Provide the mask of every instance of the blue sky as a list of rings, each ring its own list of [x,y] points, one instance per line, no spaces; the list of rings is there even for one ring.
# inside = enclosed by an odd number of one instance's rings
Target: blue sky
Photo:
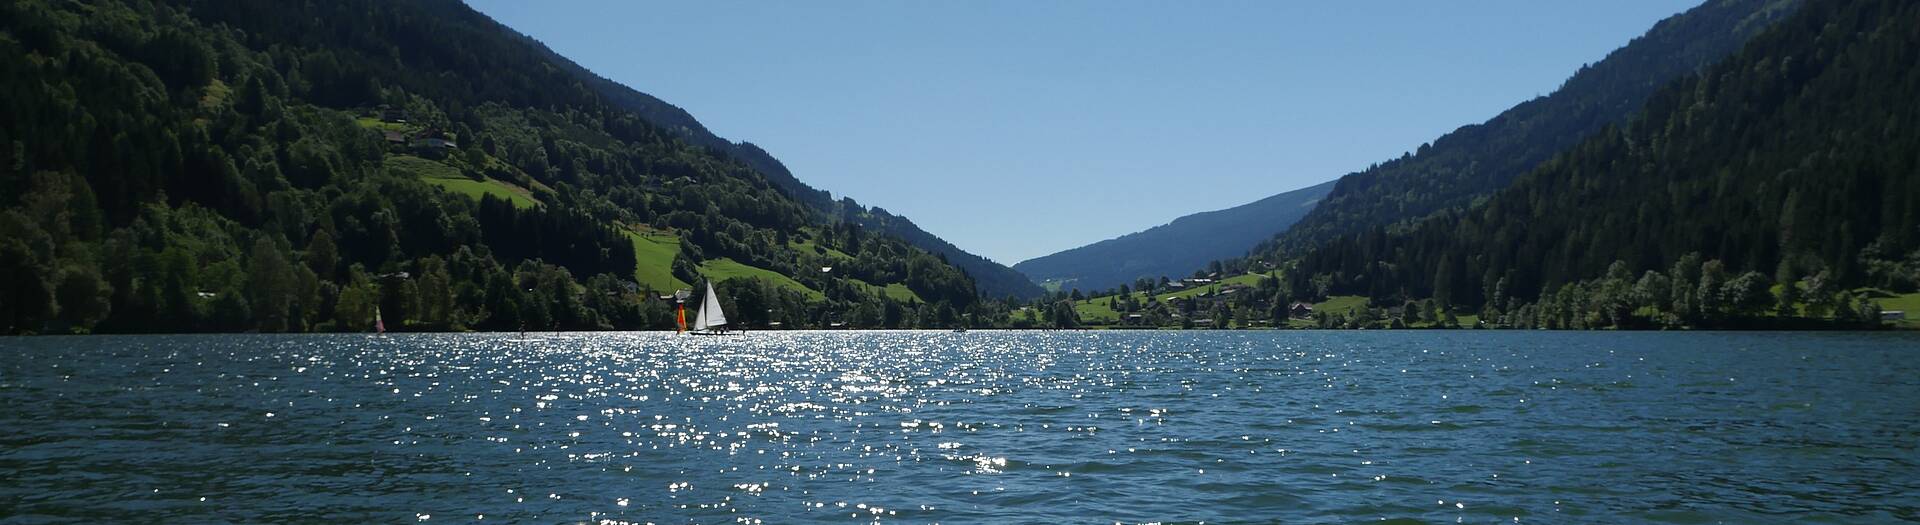
[[[903,215],[960,247],[1008,264],[1158,225],[1185,214],[1228,207],[1334,178],[1401,154],[1462,125],[1480,122],[1527,98],[1549,93],[1580,66],[1598,60],[1660,20],[1694,5],[1689,1],[1551,2],[1509,0],[1352,2],[966,1],[690,2],[467,0],[476,8],[596,72],[686,109],[721,137],[758,143],[807,183]]]

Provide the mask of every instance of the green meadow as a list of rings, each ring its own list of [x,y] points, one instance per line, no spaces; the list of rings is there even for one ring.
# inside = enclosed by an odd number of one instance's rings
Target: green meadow
[[[443,163],[411,155],[390,155],[384,159],[384,167],[394,173],[413,175],[430,184],[478,200],[484,195],[489,195],[512,202],[515,207],[524,209],[538,206],[540,202],[533,198],[530,191],[517,185],[491,178],[476,180],[463,175],[460,171]]]
[[[672,262],[681,250],[680,239],[675,235],[656,233],[645,233],[628,230],[624,232],[632,241],[636,257],[636,265],[634,275],[635,281],[647,288],[662,292],[691,288],[691,285],[674,277],[671,272]]]
[[[896,301],[906,302],[910,300],[914,302],[925,302],[920,296],[902,283],[893,283],[883,286],[875,285],[859,279],[848,278],[846,279],[858,286],[870,294],[877,295],[882,295]]]
[[[826,299],[824,294],[777,272],[746,265],[727,258],[707,260],[700,265],[700,273],[707,278],[719,281],[723,281],[740,278],[759,278],[780,287],[803,293],[812,301],[821,301]]]

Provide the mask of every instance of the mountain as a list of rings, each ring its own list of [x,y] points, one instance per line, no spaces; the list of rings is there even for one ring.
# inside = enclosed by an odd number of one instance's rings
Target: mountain
[[[274,3],[228,0],[62,2],[18,0],[0,5],[0,332],[366,331],[377,315],[393,330],[669,328],[674,325],[672,305],[657,294],[714,280],[733,319],[744,325],[938,327],[996,315],[965,271],[883,229],[830,218],[777,174],[729,151],[689,142],[678,109],[637,110],[571,63],[453,0]]]
[[[1465,126],[1418,147],[1417,151],[1342,177],[1320,205],[1282,233],[1254,250],[1256,256],[1279,260],[1344,234],[1419,219],[1439,210],[1462,207],[1511,183],[1514,179],[1608,125],[1618,125],[1640,108],[1656,89],[1677,78],[1691,74],[1731,54],[1752,37],[1795,9],[1798,0],[1713,0],[1657,23],[1653,28],[1593,65],[1583,66],[1551,94],[1518,104],[1481,124]]]
[[[1418,219],[1439,210],[1463,206],[1509,184],[1513,179],[1607,125],[1619,123],[1633,113],[1657,87],[1733,53],[1746,40],[1792,10],[1799,0],[1715,0],[1667,19],[1597,63],[1581,68],[1552,94],[1522,103],[1481,124],[1464,126],[1407,155],[1321,185],[1276,195],[1244,206],[1187,216],[1156,228],[1017,263],[1013,268],[1040,282],[1058,282],[1063,287],[1101,291],[1142,277],[1185,276],[1212,261],[1251,255],[1273,264],[1343,234]],[[1229,261],[1228,269],[1246,269],[1247,261]]]
[[[1338,237],[1297,259],[1288,279],[1294,288],[1369,295],[1380,305],[1431,296],[1443,307],[1481,311],[1481,320],[1525,327],[1752,326],[1756,317],[1852,319],[1877,324],[1877,309],[1850,291],[1876,294],[1920,290],[1920,163],[1920,48],[1920,4],[1904,0],[1810,1],[1796,13],[1753,39],[1736,55],[1660,89],[1623,126],[1608,126],[1472,207],[1448,210],[1396,230],[1380,226]]]
[[[1036,281],[1059,283],[1060,289],[1104,290],[1131,283],[1140,278],[1184,277],[1212,261],[1243,256],[1251,246],[1280,232],[1307,214],[1333,188],[1332,181],[1272,196],[1233,208],[1189,215],[1146,230],[1017,263],[1014,268]]]
[[[832,220],[851,220],[870,230],[883,231],[906,240],[915,246],[941,256],[973,277],[982,295],[996,298],[1010,296],[1029,299],[1045,292],[1020,272],[964,250],[920,228],[905,217],[890,214],[877,208],[867,208],[850,199],[834,200],[829,192],[813,188],[796,178],[785,165],[763,149],[749,142],[733,142],[715,135],[685,110],[650,95],[600,76],[561,56],[528,37],[521,36],[545,53],[554,61],[584,80],[586,85],[619,106],[631,110],[643,118],[691,143],[742,162],[785,191],[794,199],[813,208],[822,217]]]

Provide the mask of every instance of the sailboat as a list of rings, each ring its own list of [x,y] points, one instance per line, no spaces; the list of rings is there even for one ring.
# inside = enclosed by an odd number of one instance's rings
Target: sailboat
[[[379,308],[376,304],[374,326],[375,336],[384,336],[385,329]]]
[[[724,327],[727,322],[724,311],[721,307],[718,296],[710,281],[706,281],[706,290],[695,317],[691,333],[695,335],[725,335],[729,333]]]

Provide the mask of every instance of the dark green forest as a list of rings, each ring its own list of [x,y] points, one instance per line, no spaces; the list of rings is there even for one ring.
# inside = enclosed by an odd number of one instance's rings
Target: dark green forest
[[[1783,326],[1823,319],[1878,324],[1878,308],[1852,292],[1863,287],[1911,293],[1920,285],[1920,109],[1914,97],[1920,86],[1920,6],[1910,1],[1814,1],[1755,38],[1733,57],[1658,90],[1627,124],[1606,127],[1473,207],[1441,212],[1402,229],[1380,225],[1338,237],[1290,261],[1289,287],[1323,295],[1362,294],[1380,305],[1431,297],[1442,309],[1477,313],[1483,322],[1549,328]]]
[[[1247,206],[1186,216],[1162,227],[1020,263],[1015,267],[1037,279],[1060,281],[1061,289],[1106,290],[1139,277],[1204,277],[1207,273],[1264,271],[1338,237],[1379,227],[1398,231],[1438,211],[1463,209],[1512,183],[1517,178],[1604,128],[1630,119],[1660,86],[1703,69],[1737,51],[1745,42],[1797,8],[1798,0],[1714,0],[1667,18],[1597,62],[1579,67],[1555,92],[1519,104],[1482,123],[1465,126],[1403,155],[1328,183],[1301,206],[1249,214],[1257,205],[1308,191],[1289,192]],[[1139,263],[1147,258],[1162,261],[1153,265]],[[1238,259],[1251,252],[1255,260]]]
[[[1041,325],[1372,328],[1449,327],[1586,329],[1759,328],[1850,328],[1883,326],[1882,302],[1911,305],[1920,281],[1920,112],[1911,95],[1920,91],[1920,7],[1908,2],[1819,0],[1775,19],[1776,3],[1714,2],[1662,23],[1670,39],[1674,28],[1767,22],[1768,26],[1722,60],[1649,91],[1644,103],[1614,124],[1604,123],[1507,184],[1492,180],[1464,185],[1447,163],[1512,150],[1527,141],[1543,148],[1569,129],[1540,130],[1552,137],[1486,142],[1462,132],[1495,131],[1522,139],[1502,121],[1529,107],[1526,103],[1481,129],[1467,128],[1416,154],[1340,181],[1350,198],[1321,203],[1314,214],[1337,218],[1338,232],[1304,221],[1248,258],[1213,262],[1182,282],[1143,279],[1113,289],[1064,292],[1031,309]],[[1554,97],[1570,92],[1583,76],[1648,61],[1676,68],[1683,62],[1655,56],[1637,40],[1597,67],[1584,70]],[[1503,185],[1465,203],[1448,203],[1494,183]],[[1436,210],[1413,219],[1399,215],[1428,205]],[[1566,116],[1534,115],[1541,122],[1570,122]],[[1351,199],[1355,194],[1389,197],[1396,202]],[[1668,43],[1675,53],[1708,47]]]
[[[1652,93],[1677,78],[1697,72],[1735,52],[1752,37],[1795,9],[1800,0],[1713,0],[1665,20],[1598,62],[1581,67],[1551,94],[1521,103],[1483,123],[1465,126],[1403,155],[1340,178],[1329,195],[1304,217],[1271,240],[1251,249],[1254,255],[1275,260],[1295,256],[1339,236],[1379,227],[1400,227],[1442,210],[1463,208],[1512,183],[1517,178],[1608,125],[1622,124],[1639,110]]]
[[[788,276],[803,289],[751,276],[717,283],[737,321],[750,325],[949,326],[995,316],[996,305],[979,301],[971,276],[900,238],[815,211],[727,152],[692,144],[603,95],[544,49],[455,1],[258,2],[231,0],[69,2],[24,0],[0,4],[0,281],[0,333],[367,330],[377,309],[391,330],[670,328],[669,292],[636,282],[636,265],[657,264],[682,283],[696,283],[706,262],[723,260]],[[668,261],[640,261],[635,233],[677,236],[679,249]],[[912,293],[904,301],[872,290],[900,284]]]

